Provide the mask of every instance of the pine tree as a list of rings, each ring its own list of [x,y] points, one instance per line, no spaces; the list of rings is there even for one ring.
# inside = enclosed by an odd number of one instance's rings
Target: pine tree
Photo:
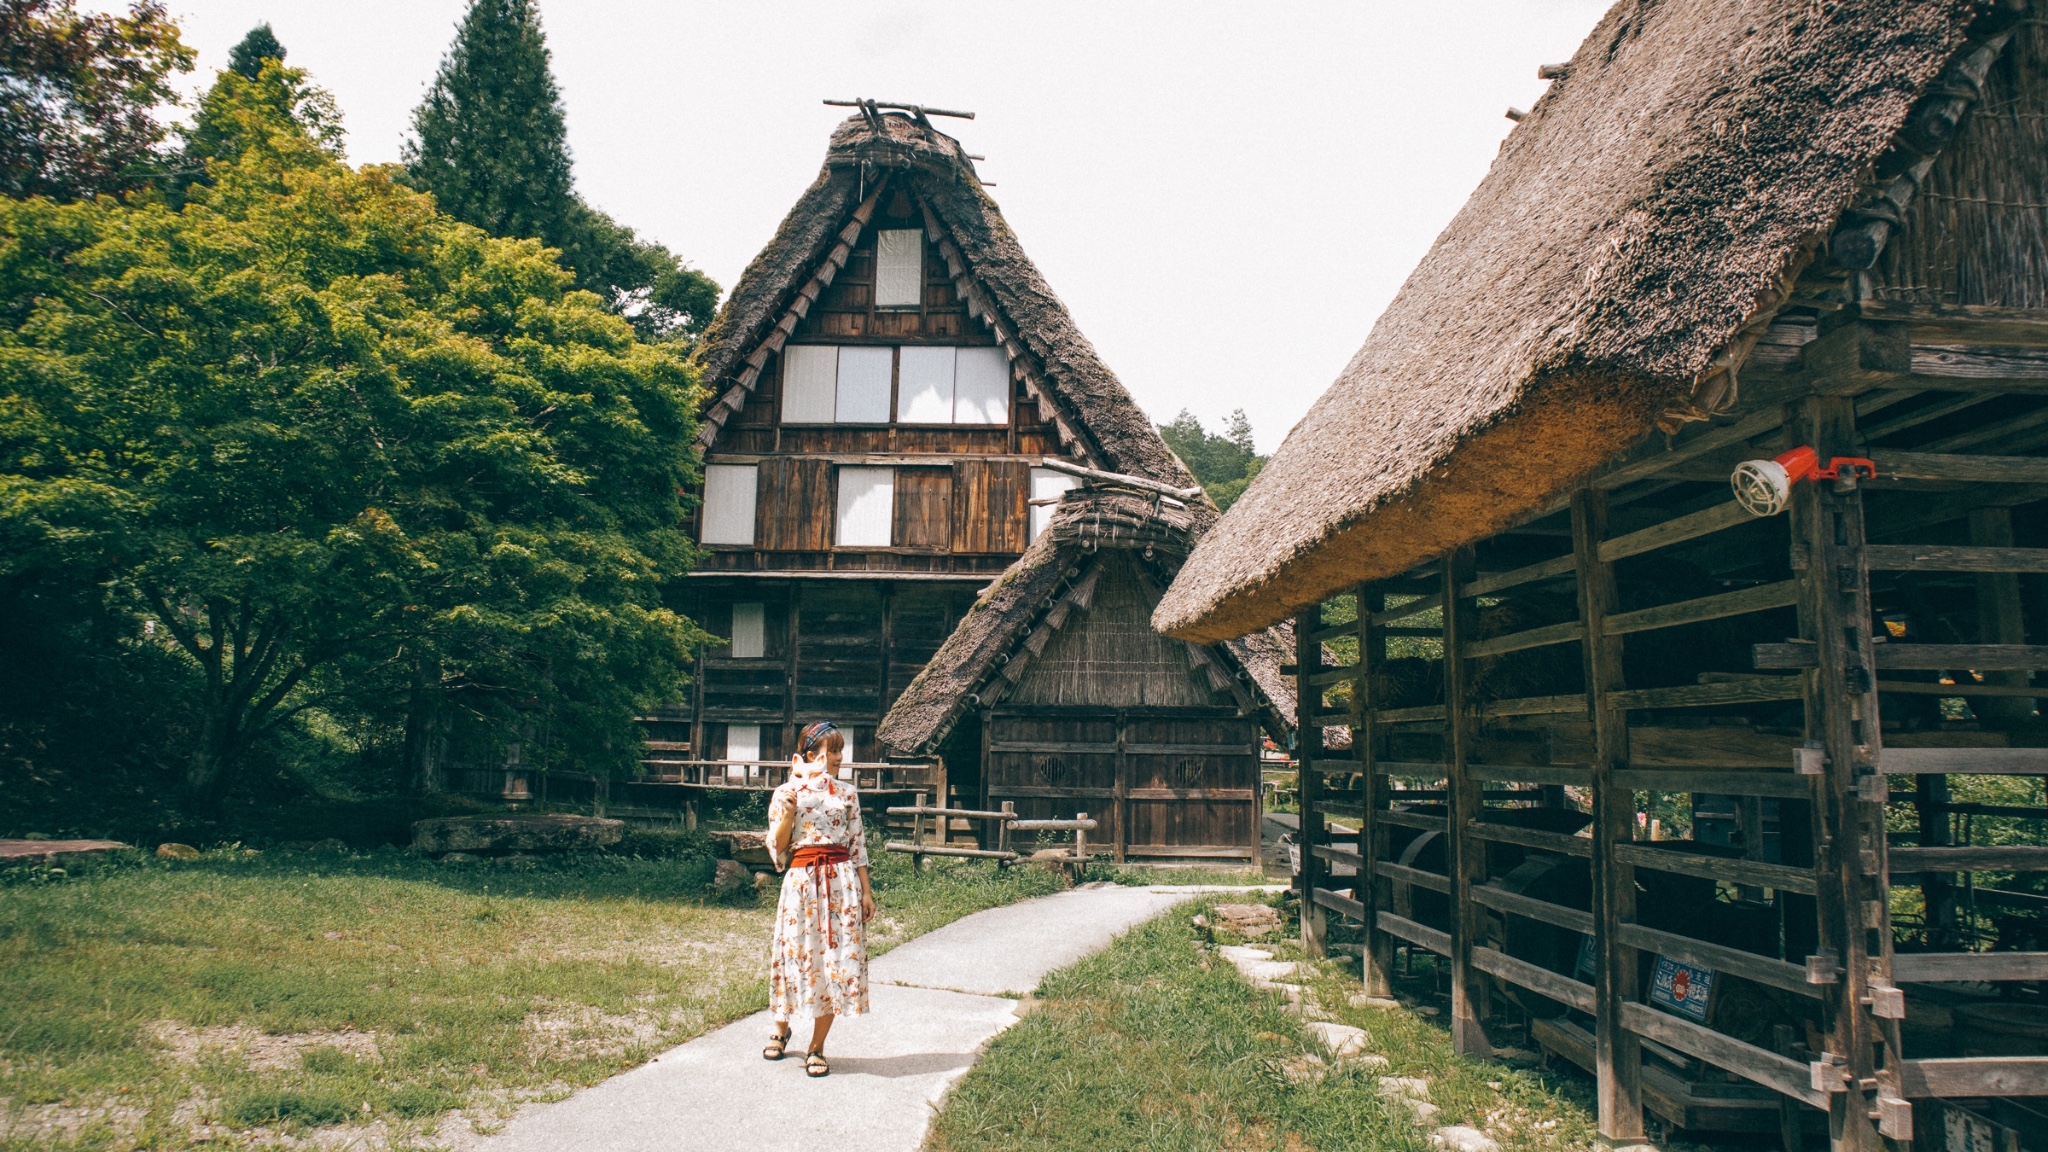
[[[597,293],[612,309],[632,321],[642,339],[666,339],[699,331],[710,319],[719,295],[718,286],[655,242],[639,240],[632,231],[583,201],[575,192],[562,105],[534,0],[473,0],[431,88],[414,115],[414,134],[403,152],[411,184],[434,194],[442,211],[500,237],[535,237],[562,252],[562,262],[576,274],[576,286]]]
[[[266,22],[254,27],[231,51],[228,68],[251,81],[260,78],[264,60],[275,60],[282,64],[286,50],[276,38],[270,24]]]
[[[553,247],[569,248],[575,202],[563,107],[551,72],[549,54],[532,0],[474,0],[413,122],[416,139],[407,143],[404,156],[414,186],[433,193],[442,211],[499,236],[537,237]]]

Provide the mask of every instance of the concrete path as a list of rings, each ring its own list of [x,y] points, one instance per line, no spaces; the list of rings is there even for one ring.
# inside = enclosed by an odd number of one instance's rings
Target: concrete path
[[[922,1144],[933,1108],[992,1038],[1016,1020],[1017,997],[1031,992],[1045,975],[1105,947],[1115,936],[1208,888],[1176,887],[1128,888],[1101,884],[976,913],[891,950],[870,964],[871,1014],[837,1022],[827,1046],[833,1074],[817,1081],[805,1078],[800,1053],[809,1028],[799,1023],[792,1056],[771,1064],[758,1055],[774,1025],[765,1010],[668,1051],[649,1063],[553,1104],[524,1109],[502,1132],[476,1146],[489,1152],[678,1152],[741,1149],[751,1152],[914,1152]]]

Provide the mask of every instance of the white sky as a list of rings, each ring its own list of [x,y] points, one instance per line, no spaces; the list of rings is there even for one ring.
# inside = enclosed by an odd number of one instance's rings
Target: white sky
[[[1510,127],[1504,109],[1529,106],[1544,90],[1536,66],[1568,59],[1607,6],[1603,0],[1366,0],[1328,3],[1162,3],[1131,0],[889,3],[729,0],[720,3],[541,0],[582,193],[593,203],[687,258],[729,289],[819,168],[829,132],[844,113],[819,100],[863,96],[976,111],[976,121],[938,121],[967,145],[1020,240],[1112,368],[1158,422],[1188,407],[1212,427],[1233,407],[1248,411],[1262,451],[1271,451],[1343,366],[1413,266],[1483,175]],[[352,161],[393,161],[466,0],[170,0],[207,82],[248,28],[268,19],[295,64],[335,94],[346,117]]]

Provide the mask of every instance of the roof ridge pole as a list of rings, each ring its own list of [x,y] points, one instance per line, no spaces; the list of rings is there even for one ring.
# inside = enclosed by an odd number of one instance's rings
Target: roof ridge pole
[[[1482,910],[1472,897],[1472,887],[1486,880],[1486,845],[1471,833],[1483,807],[1480,782],[1467,771],[1472,739],[1472,706],[1463,649],[1469,625],[1470,598],[1458,596],[1460,586],[1469,581],[1475,555],[1469,544],[1444,555],[1440,574],[1444,599],[1445,757],[1452,923],[1450,966],[1453,1046],[1459,1054],[1486,1059],[1494,1054],[1481,1017],[1487,1006],[1486,978],[1471,965],[1472,948],[1477,944]]]
[[[1615,786],[1613,772],[1628,765],[1627,711],[1612,705],[1612,693],[1624,687],[1621,639],[1607,634],[1606,621],[1617,601],[1612,564],[1599,558],[1599,549],[1608,532],[1608,491],[1588,485],[1572,494],[1571,525],[1578,590],[1587,701],[1596,743],[1589,769],[1593,822],[1591,870],[1595,924],[1595,1068],[1599,1134],[1611,1140],[1635,1140],[1643,1137],[1640,1042],[1621,1021],[1622,1006],[1637,999],[1638,967],[1636,951],[1620,939],[1620,929],[1635,918],[1635,885],[1633,867],[1618,857],[1618,848],[1633,841],[1636,815],[1633,790]]]

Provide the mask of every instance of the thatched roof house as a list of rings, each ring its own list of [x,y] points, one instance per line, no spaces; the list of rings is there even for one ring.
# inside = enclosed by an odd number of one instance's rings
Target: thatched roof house
[[[877,734],[882,745],[901,756],[934,754],[966,712],[1004,700],[1056,638],[1085,631],[1106,571],[1146,591],[1147,608],[1165,590],[1203,531],[1215,523],[1217,514],[1209,508],[1119,489],[1090,486],[1067,493],[1054,513],[1049,529],[977,601],[946,642],[892,708]],[[1291,658],[1286,630],[1260,630],[1224,643],[1203,646],[1162,637],[1145,629],[1101,633],[1094,642],[1110,646],[1138,642],[1147,650],[1117,653],[1125,668],[1148,662],[1179,669],[1200,691],[1230,697],[1284,744],[1294,710],[1293,689],[1280,667]],[[1067,699],[1074,704],[1141,705],[1190,696],[1179,684],[1166,694],[1141,679],[1113,685],[1113,694],[1078,692]]]
[[[1154,619],[1164,632],[1208,642],[1268,625],[1345,587],[1391,574],[1519,522],[1653,430],[1726,409],[1739,394],[1735,370],[1817,253],[1845,269],[1869,268],[1997,52],[1969,47],[1972,36],[1994,35],[2026,9],[2017,2],[1850,0],[1817,6],[1804,0],[1622,0],[1604,17],[1544,97],[1510,134],[1488,176],[1422,261],[1344,372],[1296,427],[1257,480],[1198,547]]]
[[[907,195],[930,244],[935,246],[972,317],[988,325],[1040,413],[1058,428],[1062,452],[1095,467],[1188,487],[1195,482],[1087,339],[1019,244],[958,141],[908,116],[849,117],[833,134],[823,168],[746,271],[704,337],[698,357],[710,397],[699,446],[710,447],[727,421],[746,406],[764,370],[842,269],[875,216],[883,190]]]

